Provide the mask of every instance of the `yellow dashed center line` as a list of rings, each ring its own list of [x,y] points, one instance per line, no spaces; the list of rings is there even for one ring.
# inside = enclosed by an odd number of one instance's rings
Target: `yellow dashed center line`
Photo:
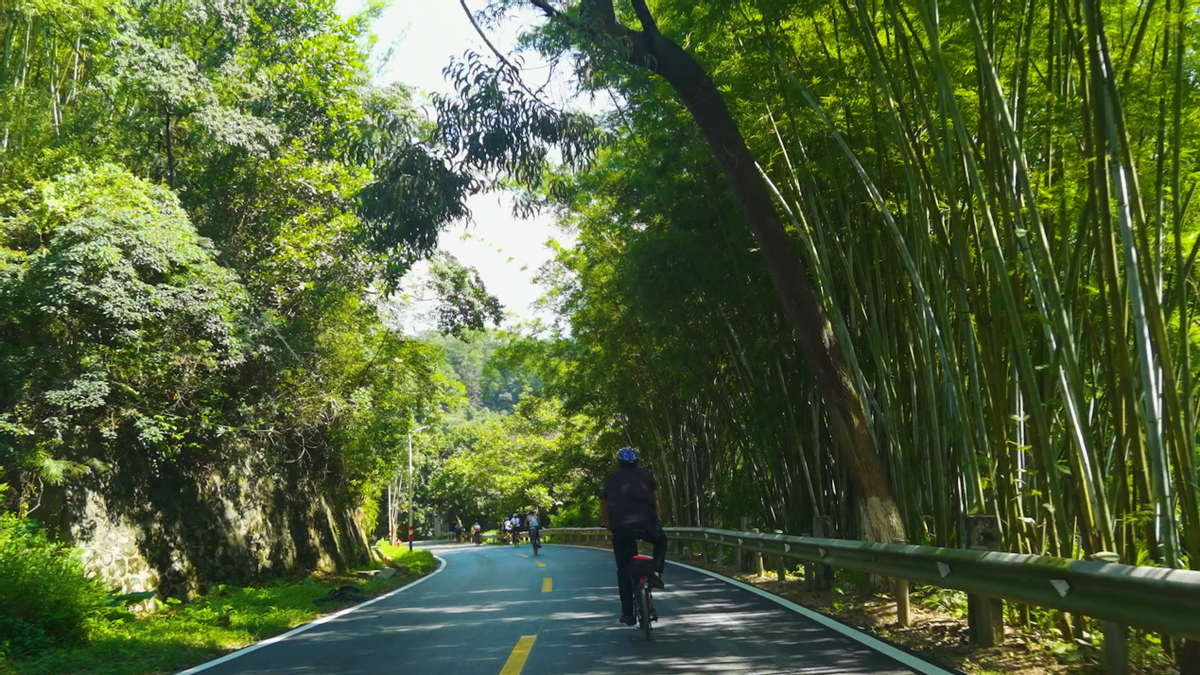
[[[500,675],[519,675],[522,671],[537,636],[522,636],[518,641],[506,663],[500,673]]]
[[[542,592],[547,593],[552,591],[552,582],[551,578],[544,578],[543,581]]]
[[[528,555],[524,554],[518,553],[519,556],[524,558],[528,558]]]
[[[545,568],[545,564],[539,561],[540,562],[536,562],[537,566],[540,568]]]

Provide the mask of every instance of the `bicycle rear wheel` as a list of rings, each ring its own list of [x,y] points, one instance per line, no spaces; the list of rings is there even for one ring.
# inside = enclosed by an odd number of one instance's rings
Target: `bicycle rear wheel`
[[[643,581],[639,586],[638,592],[639,594],[639,614],[638,618],[647,641],[652,641],[652,624],[650,614],[650,602],[649,591],[647,582]]]

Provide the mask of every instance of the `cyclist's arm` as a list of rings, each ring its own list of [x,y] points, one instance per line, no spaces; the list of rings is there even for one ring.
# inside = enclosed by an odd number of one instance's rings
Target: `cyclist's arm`
[[[608,507],[607,500],[602,498],[600,502],[601,510],[601,515],[602,527],[607,529],[609,526],[609,511]]]

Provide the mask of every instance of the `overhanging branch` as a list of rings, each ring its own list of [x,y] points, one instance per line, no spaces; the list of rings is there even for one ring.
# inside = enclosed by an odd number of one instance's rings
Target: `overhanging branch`
[[[490,40],[471,12],[465,0],[460,0],[460,4],[472,25],[478,34],[487,46],[499,60],[502,64],[512,72],[517,83],[522,89],[541,105],[546,105],[524,82],[519,69],[508,60],[494,45]]]
[[[633,30],[617,21],[613,0],[580,0],[581,21],[567,15],[550,4],[550,0],[529,0],[530,4],[539,9],[549,19],[562,21],[572,28],[588,36],[594,45],[599,46],[611,40],[623,46],[626,52],[626,60],[631,64],[657,72],[657,56],[656,41],[659,36],[657,26],[644,0],[635,0],[635,8],[644,31]]]
[[[564,15],[550,4],[547,0],[530,0],[531,4],[532,4],[539,9],[549,18],[563,18]]]
[[[645,1],[646,0],[632,0],[634,11],[640,22],[644,31],[652,36],[659,35],[658,27]],[[611,2],[609,6],[611,9]]]

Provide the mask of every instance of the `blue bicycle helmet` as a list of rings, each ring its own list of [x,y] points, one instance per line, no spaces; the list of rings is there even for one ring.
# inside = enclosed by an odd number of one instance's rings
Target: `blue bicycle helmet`
[[[631,447],[624,447],[619,450],[617,454],[618,460],[623,463],[636,463],[638,460],[637,452]]]

